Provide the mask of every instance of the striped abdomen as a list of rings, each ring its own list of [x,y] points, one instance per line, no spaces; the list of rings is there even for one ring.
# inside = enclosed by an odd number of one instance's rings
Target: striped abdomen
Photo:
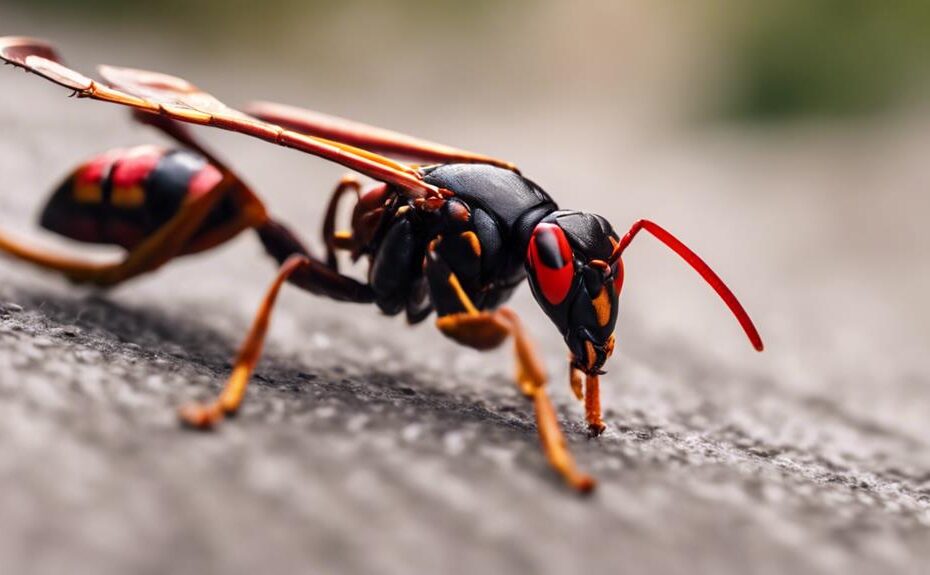
[[[48,202],[41,216],[41,225],[51,231],[82,242],[112,244],[131,250],[174,216],[188,195],[205,193],[222,181],[222,172],[197,153],[185,150],[170,150],[153,146],[113,150],[98,156],[75,170],[58,188]],[[244,191],[225,195],[207,218],[198,234],[234,221],[240,213],[248,192]]]

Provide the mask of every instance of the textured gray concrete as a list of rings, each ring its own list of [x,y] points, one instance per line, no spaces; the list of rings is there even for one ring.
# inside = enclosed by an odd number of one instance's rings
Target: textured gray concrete
[[[580,406],[569,396],[562,344],[523,289],[513,304],[538,336],[553,377],[553,394],[579,464],[600,478],[600,491],[586,500],[566,491],[549,471],[538,448],[532,413],[511,384],[509,353],[464,351],[439,337],[429,324],[413,329],[364,307],[331,303],[286,289],[254,384],[240,416],[210,435],[183,431],[173,417],[177,404],[216,393],[272,268],[252,238],[244,237],[214,253],[187,259],[110,293],[96,294],[7,259],[0,261],[0,567],[2,573],[252,573],[271,566],[280,571],[320,573],[743,573],[926,572],[930,563],[930,490],[928,325],[926,245],[928,125],[918,119],[850,129],[824,128],[773,134],[721,133],[651,139],[630,131],[587,134],[585,150],[557,140],[597,114],[525,124],[504,114],[463,113],[443,124],[383,102],[371,119],[405,113],[414,131],[477,148],[484,137],[565,203],[603,212],[620,228],[642,215],[652,217],[680,234],[719,269],[756,318],[769,346],[765,354],[754,354],[721,304],[672,255],[644,239],[630,250],[618,353],[603,384],[608,433],[593,441],[584,436]],[[30,224],[46,190],[76,161],[110,146],[158,139],[100,104],[70,101],[38,81],[4,69],[0,85],[0,225],[46,244],[76,249],[34,231]],[[286,218],[315,238],[322,200],[341,171],[269,146],[213,134],[209,136]],[[274,73],[255,69],[256,85],[168,54],[159,66],[210,79],[211,88],[235,101],[267,94]],[[334,111],[366,110],[366,98],[333,95],[324,93]],[[114,51],[117,38],[76,51],[86,64]],[[120,53],[115,63],[148,62],[144,45]],[[303,89],[289,88],[281,99],[312,102]]]

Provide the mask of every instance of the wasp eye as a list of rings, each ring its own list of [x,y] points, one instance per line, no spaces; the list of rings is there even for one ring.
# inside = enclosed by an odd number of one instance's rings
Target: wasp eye
[[[574,270],[572,250],[562,229],[554,224],[542,223],[537,226],[530,241],[528,259],[537,284],[545,299],[552,305],[557,305],[564,301],[570,290],[574,276]]]

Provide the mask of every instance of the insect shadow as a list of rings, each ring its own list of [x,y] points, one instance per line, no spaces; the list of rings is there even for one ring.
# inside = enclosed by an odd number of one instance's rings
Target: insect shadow
[[[268,349],[256,374],[257,386],[285,394],[285,409],[295,415],[312,411],[321,405],[334,406],[349,413],[364,413],[375,427],[397,428],[392,419],[418,423],[439,433],[472,428],[481,429],[482,444],[522,445],[517,456],[521,466],[536,473],[547,466],[536,450],[536,423],[529,407],[503,372],[488,398],[488,390],[482,390],[482,400],[466,390],[437,388],[429,372],[383,370],[373,365],[354,365],[350,371],[331,362],[321,366],[311,366],[295,357]],[[130,352],[146,362],[168,360],[167,369],[189,368],[194,372],[207,373],[218,382],[228,375],[236,346],[233,338],[191,316],[120,303],[98,293],[75,295],[14,287],[3,295],[24,307],[20,321],[37,332],[109,355]],[[573,442],[586,436],[581,424],[567,426]],[[204,395],[212,392],[204,383]],[[256,402],[256,408],[262,409],[262,402]]]

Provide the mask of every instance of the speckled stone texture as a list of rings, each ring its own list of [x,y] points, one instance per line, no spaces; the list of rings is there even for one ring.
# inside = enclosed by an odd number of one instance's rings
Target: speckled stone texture
[[[476,111],[434,126],[429,116],[404,108],[412,132],[506,155],[565,204],[599,211],[621,228],[649,215],[685,239],[727,279],[758,322],[769,349],[755,355],[726,310],[686,267],[649,239],[638,240],[629,253],[618,350],[602,383],[608,431],[596,440],[585,437],[581,406],[569,395],[563,345],[523,288],[513,303],[540,341],[552,376],[553,395],[579,464],[601,480],[595,496],[581,499],[563,488],[540,455],[532,411],[512,384],[509,350],[483,354],[457,348],[427,324],[414,329],[365,307],[333,303],[285,288],[258,374],[240,415],[211,434],[181,430],[173,417],[176,405],[217,392],[273,267],[247,235],[214,253],[192,257],[109,293],[94,293],[6,259],[0,260],[0,573],[383,573],[922,573],[930,569],[930,424],[927,231],[926,122],[910,121],[852,131],[823,128],[771,137],[737,132],[702,134],[667,140],[589,133],[585,170],[551,158],[579,159],[580,151],[555,148],[552,116],[535,127]],[[75,248],[35,231],[31,224],[47,189],[76,162],[107,147],[159,140],[101,104],[71,101],[36,80],[3,68],[0,81],[0,225],[46,244]],[[209,135],[278,212],[315,241],[325,196],[342,171],[291,152],[229,136]],[[313,103],[302,88],[268,95],[274,71],[250,69],[255,85],[168,52],[159,67],[197,79],[233,102],[261,96]],[[90,64],[119,48],[112,37],[90,47],[69,36],[77,62]],[[153,65],[153,45],[133,45],[114,62]],[[341,101],[329,94],[330,110],[346,113],[367,109],[364,94]],[[400,113],[384,103],[367,117],[376,121]],[[581,128],[565,119],[563,135]]]

